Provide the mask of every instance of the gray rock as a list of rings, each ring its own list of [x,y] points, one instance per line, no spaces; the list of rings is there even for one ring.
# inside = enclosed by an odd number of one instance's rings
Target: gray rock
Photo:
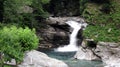
[[[82,43],[82,44],[78,51],[74,57],[77,59],[92,60],[100,60],[100,58],[105,65],[105,67],[120,67],[120,44],[118,43],[104,42],[98,42],[96,47],[97,48],[93,50],[93,48],[90,48],[85,45],[85,43]]]
[[[22,64],[18,65],[18,67],[68,67],[65,63],[59,60],[57,60],[53,58],[48,57],[47,55],[41,52],[35,51],[37,50],[33,50],[28,52],[25,54],[24,60]]]
[[[65,23],[66,21],[70,20],[77,21],[79,23],[80,22],[84,22],[84,20],[82,18],[78,17],[48,17],[50,18],[46,19],[45,23],[43,22],[39,24],[40,26],[41,24],[42,28],[41,27],[38,33],[38,37],[39,35],[41,39],[41,41],[40,41],[42,46],[39,46],[42,48],[47,46],[43,46],[45,45],[49,46],[49,45],[50,43],[51,45],[50,44],[51,47],[55,47],[67,45],[69,44],[69,36],[71,32],[71,31],[74,29],[70,28],[70,26]],[[82,35],[82,30],[80,30],[77,37],[79,41],[80,44],[82,40],[81,38],[83,38]]]
[[[119,48],[120,45],[118,43],[104,42],[99,42],[96,49],[95,48],[95,53],[100,56],[102,60],[106,65],[105,67],[120,67],[120,46]]]
[[[53,24],[62,25],[66,25],[66,23],[64,23],[70,20],[80,22],[86,22],[82,19],[84,18],[78,17],[50,17],[45,20],[49,23],[47,24]]]
[[[75,55],[74,58],[82,60],[100,60],[99,57],[98,57],[92,52],[93,51],[89,49],[85,49],[83,48],[81,46]]]
[[[100,58],[96,56],[92,49],[88,48],[87,47],[84,41],[83,41],[80,47],[74,57],[74,58],[82,60],[100,60]]]
[[[33,8],[32,8],[28,6],[23,6],[20,8],[19,9],[17,12],[20,13],[32,13],[33,12]]]

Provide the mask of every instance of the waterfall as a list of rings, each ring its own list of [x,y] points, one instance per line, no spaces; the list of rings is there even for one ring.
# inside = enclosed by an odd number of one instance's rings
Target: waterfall
[[[87,23],[79,23],[75,21],[69,21],[65,22],[72,28],[73,28],[73,30],[71,34],[70,35],[70,40],[69,45],[62,47],[58,47],[60,48],[55,49],[55,51],[64,52],[68,52],[77,51],[78,50],[77,41],[77,36],[78,32],[82,27],[86,27],[87,25]]]
[[[68,45],[76,45],[77,40],[77,36],[78,32],[81,28],[81,27],[77,22],[73,21],[67,21],[69,22],[65,22],[73,28],[72,34],[70,36],[70,44]]]

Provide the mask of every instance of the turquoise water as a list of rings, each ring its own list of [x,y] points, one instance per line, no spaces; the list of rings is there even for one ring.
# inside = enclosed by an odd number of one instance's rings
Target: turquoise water
[[[100,61],[92,61],[80,60],[75,60],[77,61],[73,60],[68,60],[70,61],[65,61],[65,63],[67,63],[69,67],[103,67],[102,64],[102,62]]]
[[[102,62],[100,61],[91,61],[83,60],[79,60],[73,59],[73,55],[74,56],[76,52],[60,52],[48,51],[44,51],[44,53],[45,53],[50,57],[58,59],[63,61],[67,64],[68,64],[69,67],[103,67],[102,64]]]

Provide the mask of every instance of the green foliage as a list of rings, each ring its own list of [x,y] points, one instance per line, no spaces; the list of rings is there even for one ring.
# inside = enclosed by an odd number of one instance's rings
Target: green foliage
[[[85,31],[84,30],[84,34],[86,38],[90,38],[91,40],[91,38],[97,41],[106,41],[115,42],[119,42],[120,40],[120,33],[119,35],[120,31],[119,33],[120,29],[119,31],[120,27],[119,29],[120,25],[120,17],[119,19],[120,15],[120,1],[116,0],[101,0],[103,1],[99,0],[89,0],[91,1],[87,1],[85,4],[85,7],[82,13],[82,15],[86,20],[89,24],[92,24],[92,25],[89,25]],[[108,31],[111,30],[110,32]]]
[[[82,6],[82,9],[83,11],[81,12],[83,17],[87,20],[86,21],[95,24],[93,23],[99,24],[97,23],[102,24],[104,23],[105,25],[107,22],[112,23],[114,22],[115,23],[119,24],[120,18],[119,19],[120,15],[120,1],[116,0],[105,0],[101,1],[97,0],[91,0],[89,1],[88,1],[84,3],[86,5],[84,6]],[[83,10],[83,7],[85,8]]]
[[[109,21],[110,15],[110,8],[108,7],[111,7],[106,4],[102,4],[92,3],[88,3],[85,5],[87,5],[82,14],[83,17],[86,18],[87,22],[93,23],[97,23],[95,22],[100,23],[105,23]]]
[[[111,18],[114,23],[120,24],[119,21],[120,23],[120,1],[118,0],[110,0],[110,2],[112,6]]]
[[[80,13],[81,15],[86,7],[86,4],[88,0],[79,0],[80,8],[79,7],[80,11]]]
[[[51,1],[49,0],[41,0],[41,3],[43,4],[47,4]]]
[[[3,58],[1,59],[5,62],[6,61],[8,61],[14,58],[17,62],[19,62],[23,60],[24,52],[28,50],[36,49],[38,46],[39,41],[36,35],[35,34],[35,29],[30,30],[27,26],[25,29],[21,28],[18,28],[14,26],[13,26],[11,27],[7,28],[9,27],[4,27],[4,28],[0,30],[0,52],[4,54]]]
[[[38,17],[41,18],[39,17],[46,18],[50,15],[49,14],[45,9],[44,7],[43,9],[43,5],[49,3],[50,0],[33,0],[33,1],[32,5],[31,5],[34,10],[34,16],[36,17]]]
[[[113,42],[119,42],[120,40],[120,33],[119,35],[120,31],[120,30],[115,27],[116,26],[106,25],[98,25],[94,26],[90,25],[85,29],[87,30],[84,30],[84,36],[89,39],[94,39],[96,41],[100,41]]]
[[[47,4],[47,2],[48,4],[50,0],[4,0],[2,8],[3,7],[4,8],[3,17],[4,18],[3,21],[5,23],[15,23],[21,25],[19,26],[24,26],[35,27],[39,22],[41,19],[42,18],[46,18],[50,15],[49,14],[45,9],[44,7],[43,9],[43,5]]]
[[[27,6],[31,5],[32,0],[21,0],[23,1],[19,0],[6,0],[3,2],[4,6],[3,4],[4,9],[3,18],[4,18],[3,22],[6,23],[19,23],[17,24],[22,23],[22,24],[27,23],[25,22],[23,23],[23,21],[27,20],[25,18],[27,17],[25,17],[20,13],[23,12],[24,14],[23,10],[20,9],[23,8],[23,7],[29,5]],[[30,17],[30,19],[31,19],[31,18]]]
[[[85,4],[87,5],[82,14],[83,17],[87,19],[87,22],[95,22],[95,18],[100,14],[100,11],[97,9],[99,9],[97,4],[93,3],[89,3]]]

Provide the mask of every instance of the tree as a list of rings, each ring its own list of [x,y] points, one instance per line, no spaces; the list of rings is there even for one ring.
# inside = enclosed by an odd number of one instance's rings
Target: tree
[[[4,9],[3,16],[4,20],[2,21],[5,23],[13,23],[17,24],[21,26],[24,26],[35,27],[36,25],[39,21],[40,20],[42,19],[40,18],[44,18],[48,17],[48,12],[44,10],[46,9],[43,8],[43,5],[49,2],[49,0],[4,0],[3,5]]]

